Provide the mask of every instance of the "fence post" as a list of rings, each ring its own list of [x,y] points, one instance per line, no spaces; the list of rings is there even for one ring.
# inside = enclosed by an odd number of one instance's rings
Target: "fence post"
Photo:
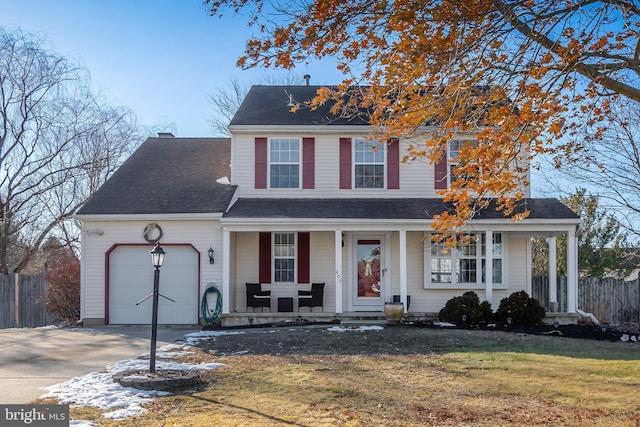
[[[16,328],[20,328],[21,327],[20,322],[20,293],[19,274],[15,273],[14,277],[15,299],[15,320]]]

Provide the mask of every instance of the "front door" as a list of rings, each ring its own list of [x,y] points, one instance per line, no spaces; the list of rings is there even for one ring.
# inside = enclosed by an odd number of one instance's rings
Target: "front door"
[[[353,274],[352,303],[354,311],[375,311],[382,310],[384,306],[385,284],[385,276],[386,270],[383,249],[385,240],[381,237],[375,238],[365,238],[354,235],[354,253]]]

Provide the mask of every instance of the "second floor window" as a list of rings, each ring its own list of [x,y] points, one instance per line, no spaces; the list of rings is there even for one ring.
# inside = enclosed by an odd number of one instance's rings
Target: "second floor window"
[[[355,139],[354,144],[354,188],[384,188],[385,184],[385,178],[384,174],[385,168],[385,150],[381,147],[376,142],[363,139]]]
[[[270,139],[269,150],[269,170],[270,188],[300,188],[300,140],[293,138],[274,138]]]
[[[461,149],[466,146],[477,147],[477,140],[473,139],[454,139],[449,142],[449,184],[455,181],[459,178],[466,180],[465,173],[460,173],[456,174],[455,169],[459,166],[465,166],[469,160],[460,155]]]

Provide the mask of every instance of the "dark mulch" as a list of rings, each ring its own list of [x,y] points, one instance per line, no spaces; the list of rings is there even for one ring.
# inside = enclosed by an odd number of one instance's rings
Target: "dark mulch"
[[[238,330],[226,328],[216,330],[221,332],[199,342],[196,346],[218,355],[261,354],[283,355],[290,354],[313,354],[317,355],[342,354],[360,355],[405,354],[422,354],[442,351],[457,345],[471,345],[489,340],[493,342],[510,343],[517,346],[545,345],[542,340],[571,338],[597,340],[603,344],[617,341],[620,345],[624,341],[636,346],[640,339],[640,333],[632,333],[614,328],[589,325],[544,325],[530,326],[495,324],[464,328],[431,322],[411,322],[387,325],[382,328],[363,328],[334,325],[320,325],[284,323]]]

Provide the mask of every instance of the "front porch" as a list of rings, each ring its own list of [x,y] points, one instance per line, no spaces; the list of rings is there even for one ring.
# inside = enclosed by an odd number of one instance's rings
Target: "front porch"
[[[242,313],[233,313],[220,315],[221,327],[238,327],[281,324],[285,326],[289,324],[294,325],[305,323],[321,323],[328,324],[332,323],[344,326],[369,325],[384,325],[388,323],[383,312],[353,312],[349,313],[311,312],[246,312]],[[574,313],[553,313],[547,312],[543,323],[554,324],[557,319],[559,324],[575,324],[578,320],[578,315]],[[439,313],[417,312],[407,312],[402,321],[410,322],[437,320]]]

